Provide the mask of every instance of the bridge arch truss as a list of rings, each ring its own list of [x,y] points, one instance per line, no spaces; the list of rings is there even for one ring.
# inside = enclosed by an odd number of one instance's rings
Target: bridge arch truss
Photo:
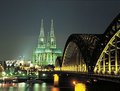
[[[100,35],[94,34],[95,35],[91,34],[72,34],[68,39],[66,43],[63,55],[62,70],[71,71],[87,72],[91,70],[90,60],[92,60],[92,54],[96,44],[99,39],[98,36]]]
[[[81,52],[80,51],[79,47],[78,46],[75,42],[69,42],[69,43],[66,48],[65,51],[63,59],[62,70],[65,71],[74,71],[87,72],[87,67]]]
[[[83,72],[101,75],[101,74],[104,76],[108,75],[111,76],[120,76],[120,13],[112,22],[103,34],[74,34],[70,35],[67,41],[65,46],[63,55],[62,59],[62,63],[61,70],[64,71],[72,71]]]
[[[95,53],[99,56],[98,59],[95,61],[94,59],[94,62],[96,62],[95,64],[94,73],[99,74],[104,74],[115,75],[119,75],[120,73],[120,15],[118,15],[113,21],[107,29],[103,35],[103,39],[99,42],[99,46],[96,46],[99,48],[95,51],[98,52],[99,50],[99,53]]]

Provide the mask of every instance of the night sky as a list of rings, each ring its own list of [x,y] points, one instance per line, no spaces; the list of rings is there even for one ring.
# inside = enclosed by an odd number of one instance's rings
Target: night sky
[[[65,43],[70,34],[76,33],[80,33],[95,34],[103,33],[114,17],[120,13],[120,1],[118,0],[0,0],[0,61],[2,60],[15,59],[19,59],[20,56],[25,56],[26,59],[31,59],[32,52],[33,50],[37,45],[37,41],[38,39],[41,19],[43,18],[44,20],[45,36],[50,30],[50,20],[54,18],[54,23],[55,33],[57,41],[57,47],[63,50],[64,48]]]

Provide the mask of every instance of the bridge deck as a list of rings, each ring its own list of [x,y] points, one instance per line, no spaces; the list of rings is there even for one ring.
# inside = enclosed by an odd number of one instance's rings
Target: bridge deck
[[[90,79],[101,80],[113,82],[120,83],[120,74],[119,76],[115,75],[104,75],[96,74],[88,73],[84,73],[69,71],[39,71],[39,76],[41,74],[45,74],[50,75],[47,77],[51,77],[53,80],[53,75],[55,74],[59,74],[57,75],[64,77],[64,76],[68,76],[68,75],[74,78],[79,78],[77,79],[82,78]]]

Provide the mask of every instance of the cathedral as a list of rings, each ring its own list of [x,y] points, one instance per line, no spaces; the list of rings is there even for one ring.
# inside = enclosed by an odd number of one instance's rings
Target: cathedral
[[[40,66],[53,65],[55,65],[55,61],[58,56],[62,56],[62,51],[56,47],[56,38],[54,33],[54,29],[53,20],[51,20],[51,25],[50,34],[49,32],[46,38],[45,36],[44,29],[43,20],[42,18],[41,23],[40,32],[38,40],[38,44],[33,53],[33,64],[36,64]]]

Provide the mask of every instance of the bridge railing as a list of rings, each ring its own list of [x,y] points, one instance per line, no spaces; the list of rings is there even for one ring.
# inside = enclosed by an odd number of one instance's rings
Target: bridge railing
[[[88,72],[88,71],[85,65],[84,64],[82,68],[81,65],[76,66],[78,65],[74,65],[72,66],[66,66],[59,68],[61,67],[55,67],[55,69],[53,70],[57,71],[61,71],[59,70],[64,71],[69,71],[82,72]]]

